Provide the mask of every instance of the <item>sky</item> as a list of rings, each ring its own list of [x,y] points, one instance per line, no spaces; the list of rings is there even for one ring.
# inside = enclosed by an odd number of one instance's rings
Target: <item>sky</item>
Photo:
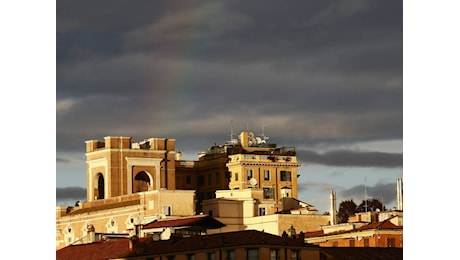
[[[301,165],[299,169],[299,199],[314,205],[320,212],[329,211],[329,189],[335,189],[338,202],[352,198],[358,205],[364,198],[365,185],[368,197],[383,200],[388,209],[395,206],[396,178],[403,178],[403,5],[401,1],[352,0],[348,1],[144,1],[67,1],[57,0],[56,9],[56,204],[71,204],[86,198],[85,140],[102,140],[106,136],[131,136],[135,142],[152,137],[176,138],[176,149],[182,151],[184,159],[196,160],[199,153],[215,143],[222,144],[229,140],[231,128],[237,133],[248,130],[269,136],[269,141],[280,146],[294,146]]]

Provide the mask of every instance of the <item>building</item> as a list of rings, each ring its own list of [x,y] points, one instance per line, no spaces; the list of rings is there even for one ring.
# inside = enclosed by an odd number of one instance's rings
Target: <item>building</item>
[[[317,230],[322,226],[326,225],[330,222],[330,217],[325,215],[318,215],[314,206],[290,197],[285,197],[281,199],[280,207],[275,199],[265,196],[264,190],[259,188],[242,189],[224,190],[216,191],[216,198],[208,200],[202,202],[203,211],[226,225],[221,230],[227,232],[234,231],[238,231],[250,229],[262,231],[276,235],[281,235],[293,228],[304,232]],[[216,232],[214,229],[211,233]]]
[[[91,224],[97,233],[120,234],[129,235],[136,224],[144,224],[159,219],[177,218],[184,216],[191,216],[196,214],[194,190],[182,190],[176,189],[175,170],[175,139],[152,138],[139,142],[133,142],[131,137],[121,137],[108,136],[102,141],[94,140],[86,141],[87,189],[87,201],[78,203],[73,207],[56,207],[56,249],[81,241],[87,240],[87,227]]]
[[[86,202],[79,202],[73,207],[56,207],[56,249],[73,244],[81,244],[91,240],[86,236],[90,225],[98,234],[125,237],[134,236],[135,227],[148,228],[147,224],[157,221],[156,225],[162,221],[185,218],[204,214],[224,224],[219,231],[239,231],[253,229],[279,236],[293,228],[304,232],[317,230],[329,222],[329,216],[319,215],[313,205],[298,200],[297,177],[297,168],[301,166],[297,161],[296,153],[294,147],[280,147],[266,142],[267,136],[257,137],[251,132],[243,131],[239,136],[239,140],[233,139],[223,145],[213,145],[205,152],[201,152],[197,161],[182,160],[181,153],[175,151],[175,139],[163,138],[151,138],[134,143],[131,137],[117,136],[106,136],[103,141],[95,140],[86,141],[86,158],[87,198]],[[141,237],[158,230],[141,231],[137,234]],[[164,239],[170,238],[167,232],[159,235]],[[170,228],[169,234],[180,227]],[[210,229],[210,233],[219,232]]]
[[[155,240],[151,238],[143,238],[133,237],[129,239],[123,238],[103,240],[81,245],[72,245],[56,251],[56,260],[89,260],[108,259],[125,260],[129,259],[158,260],[162,259],[187,260],[191,259],[198,260],[224,259],[231,260],[237,259],[260,260],[272,259],[279,260],[298,260],[302,259],[317,260],[358,259],[369,259],[398,260],[403,259],[403,252],[401,248],[363,248],[359,251],[354,248],[323,248],[305,243],[301,233],[298,237],[278,236],[254,230],[231,232],[208,235],[184,237],[176,236],[168,240]]]
[[[284,197],[290,197],[297,198],[298,194],[297,185],[297,168],[301,166],[297,161],[295,149],[292,147],[279,147],[275,144],[266,143],[267,137],[256,137],[252,132],[242,131],[237,141],[235,138],[223,145],[215,145],[210,147],[207,151],[200,153],[198,161],[182,160],[179,152],[179,158],[176,162],[176,184],[178,189],[196,189],[197,211],[202,211],[201,202],[205,200],[214,199],[216,190],[241,190],[249,188],[254,188],[263,189],[265,197],[272,199],[276,202],[274,206],[276,212],[282,209],[281,200]]]
[[[336,218],[335,214],[336,210],[335,200],[336,200],[335,192],[331,190],[331,220],[329,225],[321,226],[319,230],[304,233],[306,242],[325,247],[392,247],[403,248],[403,213],[401,210],[379,211],[371,211],[358,213],[348,217],[348,223],[336,224]],[[399,178],[397,184],[397,208],[402,209],[402,194],[401,188],[402,182]]]
[[[350,223],[339,224],[333,228],[325,228],[319,231],[313,232],[307,232],[305,235],[305,239],[307,243],[311,243],[323,247],[396,247],[403,248],[403,227],[394,224],[393,222],[397,221],[397,217],[396,217],[382,221],[364,225],[357,225]]]

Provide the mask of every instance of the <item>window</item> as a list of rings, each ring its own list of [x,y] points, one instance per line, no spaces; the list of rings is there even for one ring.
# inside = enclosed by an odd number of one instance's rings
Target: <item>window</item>
[[[163,206],[163,214],[167,216],[170,216],[172,213],[171,206]]]
[[[97,182],[97,192],[96,199],[104,199],[104,175],[103,177],[102,173],[98,173]]]
[[[289,171],[280,171],[281,179],[281,181],[291,181],[291,172]]]
[[[218,172],[215,173],[216,184],[220,184],[220,173]]]
[[[191,176],[186,176],[186,184],[191,184],[191,178],[192,180]]]
[[[332,242],[332,247],[338,247],[338,242]]]
[[[349,240],[349,247],[355,247],[355,240]]]
[[[369,238],[364,238],[364,247],[369,247]]]
[[[187,260],[195,260],[195,254],[187,254]]]
[[[396,242],[394,237],[388,237],[387,240],[387,247],[394,247],[396,246]]]
[[[207,259],[210,260],[215,260],[215,253],[213,252],[207,254]]]
[[[204,177],[205,176],[202,175],[198,176],[198,186],[204,186]]]
[[[251,180],[249,179],[253,178],[253,170],[251,169],[249,170],[247,170],[247,180]]]
[[[263,188],[263,198],[266,199],[274,199],[274,188]]]
[[[133,192],[139,192],[148,191],[148,190],[150,183],[150,179],[146,172],[142,171],[138,173],[137,173],[134,179],[133,190]]]
[[[211,185],[212,183],[212,175],[210,174],[208,174],[208,185]]]
[[[266,208],[264,207],[260,207],[259,210],[259,216],[262,216],[267,215],[266,212]]]
[[[258,254],[258,249],[248,249],[247,252],[247,260],[257,260],[259,259]]]
[[[270,181],[270,171],[268,170],[264,170],[264,180],[266,181]]]
[[[208,211],[208,216],[212,217],[213,215],[213,211],[211,210]]]
[[[170,260],[175,260],[176,259],[175,256],[167,256],[167,259]]]
[[[235,173],[235,181],[238,181],[238,173]]]
[[[227,258],[225,259],[229,260],[233,260],[237,259],[235,257],[235,251],[233,250],[228,250],[227,253]]]
[[[299,251],[295,250],[291,250],[291,260],[299,260]]]
[[[278,260],[278,250],[276,249],[270,249],[270,260]]]

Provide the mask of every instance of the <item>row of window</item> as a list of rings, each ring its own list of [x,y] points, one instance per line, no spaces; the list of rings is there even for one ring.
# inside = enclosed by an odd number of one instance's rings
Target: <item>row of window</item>
[[[280,181],[291,181],[291,171],[286,171],[282,170],[284,171],[280,171]],[[271,177],[270,170],[264,170],[264,181],[270,181]],[[247,175],[247,180],[249,180],[254,177],[254,173],[252,169],[248,169],[247,172],[246,177]],[[235,173],[235,181],[238,181],[239,176],[238,173]]]
[[[205,184],[205,176],[203,175],[199,175],[197,179],[197,184],[200,186],[204,186]],[[220,174],[221,173],[217,172],[213,175],[215,175],[215,184],[220,184],[221,179],[220,178]],[[212,185],[212,174],[208,174],[207,177],[207,185]],[[188,175],[187,177],[186,175],[186,184],[191,184],[192,182],[192,176]]]
[[[246,252],[247,258],[245,259],[250,260],[259,260],[259,249],[247,249]],[[276,260],[280,259],[279,253],[279,249],[270,249],[270,260]],[[300,255],[299,251],[295,250],[291,250],[290,257],[291,260],[298,260],[300,259]],[[225,259],[230,260],[235,260],[235,250],[227,250]],[[207,260],[216,260],[216,256],[215,252],[211,252],[207,253]],[[187,260],[195,260],[195,254],[186,254]],[[168,256],[167,259],[170,260],[175,260],[177,256]]]
[[[280,171],[280,181],[291,181],[291,171],[286,171],[282,170],[284,171]],[[200,187],[205,185],[205,175],[199,175],[197,179],[197,183]],[[270,170],[264,170],[263,176],[265,182],[266,181],[270,181],[271,179],[271,175]],[[252,169],[248,169],[247,172],[247,180],[249,180],[254,177],[254,172]],[[220,184],[221,178],[220,179],[220,174],[221,173],[218,172],[214,173],[215,177],[215,184]],[[186,179],[186,184],[190,185],[191,183],[192,185],[192,176],[187,174]],[[207,185],[212,185],[212,174],[208,174],[207,177]],[[235,175],[235,181],[239,181],[239,175],[237,172]]]

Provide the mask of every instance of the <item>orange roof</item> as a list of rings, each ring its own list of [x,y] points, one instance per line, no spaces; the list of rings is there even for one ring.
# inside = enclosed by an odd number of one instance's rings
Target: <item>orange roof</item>
[[[357,232],[374,229],[385,230],[392,229],[390,230],[398,229],[402,230],[403,228],[402,226],[398,226],[393,224],[390,220],[391,219],[389,219],[382,221],[373,223],[351,230],[340,231],[328,233],[329,234],[324,234],[323,230],[308,232],[305,233],[305,237],[307,238],[325,236],[342,234],[349,233]]]
[[[117,239],[115,240],[103,241],[95,242],[90,244],[74,245],[68,246],[57,251],[56,252],[56,259],[69,260],[86,260],[107,259],[118,258],[128,256],[130,252],[129,249],[129,239]]]
[[[141,238],[139,248],[143,249],[136,254],[129,251],[129,239],[119,239],[107,241],[101,241],[89,244],[77,245],[71,245],[56,251],[56,260],[90,260],[107,259],[134,256],[163,255],[177,253],[197,251],[205,249],[217,249],[223,247],[243,247],[261,245],[267,246],[271,245],[276,246],[287,246],[318,247],[309,244],[305,244],[303,238],[285,238],[278,236],[254,230],[248,230],[244,231],[229,232],[209,235],[195,236],[166,240],[154,241],[150,238]]]

